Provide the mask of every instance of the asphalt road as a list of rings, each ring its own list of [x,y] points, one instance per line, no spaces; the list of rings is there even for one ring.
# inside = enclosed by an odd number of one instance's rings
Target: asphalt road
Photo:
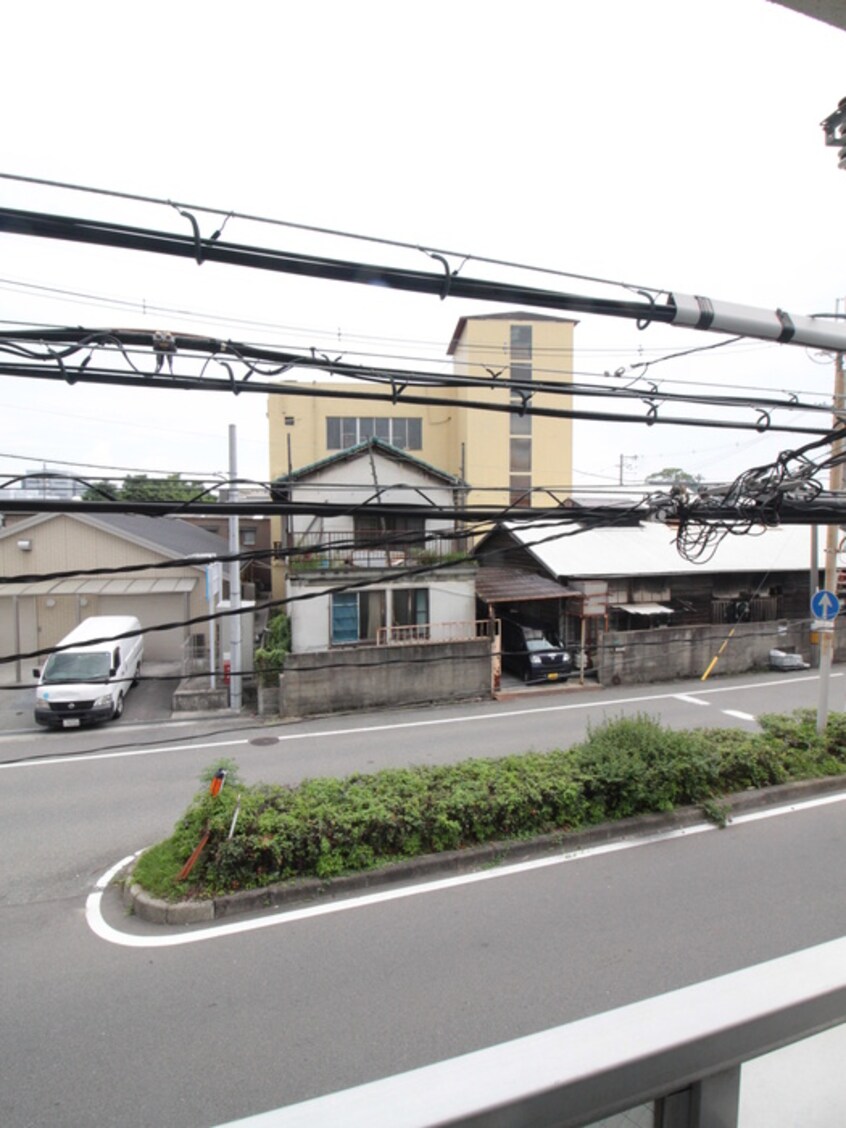
[[[131,689],[126,698],[122,723],[131,724],[166,720],[170,718],[173,691],[180,679],[179,666],[172,663],[146,663],[140,683]],[[0,667],[0,733],[24,734],[54,732],[36,724],[33,714],[35,697],[35,680],[30,678],[20,687],[9,681],[10,671]]]
[[[753,715],[816,703],[817,677],[799,674],[647,688],[635,693],[596,691],[469,707],[336,718],[297,725],[118,725],[92,732],[0,737],[0,932],[5,960],[0,992],[0,1122],[7,1128],[35,1125],[211,1125],[511,1038],[842,935],[846,924],[844,804],[840,803],[540,869],[487,872],[484,879],[315,915],[281,916],[258,930],[244,917],[237,932],[163,930],[126,917],[111,891],[102,899],[105,922],[132,939],[117,945],[93,933],[84,906],[98,878],[120,859],[167,833],[195,789],[198,772],[216,755],[233,755],[246,777],[291,781],[310,775],[552,746],[577,739],[587,725],[624,712],[648,712],[676,725],[754,724]]]

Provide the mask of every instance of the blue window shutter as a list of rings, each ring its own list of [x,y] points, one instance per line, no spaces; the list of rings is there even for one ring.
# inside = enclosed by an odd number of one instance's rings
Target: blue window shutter
[[[359,638],[358,613],[358,593],[354,592],[338,593],[332,596],[332,622],[331,631],[333,644],[356,642]]]

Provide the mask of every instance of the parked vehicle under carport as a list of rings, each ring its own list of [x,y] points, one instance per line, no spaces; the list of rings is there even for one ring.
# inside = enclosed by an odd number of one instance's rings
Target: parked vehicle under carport
[[[550,639],[542,627],[506,619],[502,619],[502,661],[504,669],[519,677],[527,684],[560,681],[566,681],[574,669],[574,660],[571,652]]]

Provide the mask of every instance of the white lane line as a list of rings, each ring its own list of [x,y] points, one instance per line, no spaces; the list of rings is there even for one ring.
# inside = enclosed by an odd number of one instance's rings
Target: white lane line
[[[0,763],[0,770],[7,769],[39,767],[59,764],[84,763],[96,760],[152,755],[173,752],[202,750],[203,749],[228,747],[248,744],[249,740],[245,738],[236,740],[145,748],[97,753],[80,753],[35,760],[23,760],[19,762]]]
[[[230,936],[403,899],[509,877],[532,871],[717,830],[714,823],[704,822],[690,827],[665,831],[646,836],[618,841],[544,858],[403,887],[396,887],[354,898],[284,911],[256,919],[230,922],[193,931],[151,936],[134,935],[119,931],[106,922],[102,914],[102,895],[110,881],[138,855],[130,856],[115,864],[98,880],[95,891],[87,897],[85,912],[88,925],[99,938],[117,945],[134,948],[162,948],[222,939]],[[731,825],[740,825],[844,801],[846,793],[843,792],[739,815],[731,819]]]
[[[720,711],[725,715],[752,722],[756,721],[756,717],[752,714],[736,710],[725,709]]]
[[[583,710],[612,709],[621,706],[677,699],[680,695],[676,693],[662,693],[609,699],[591,699],[557,705],[466,714],[460,716],[303,732],[273,734],[280,743],[304,740],[325,740],[333,738],[428,727],[500,721],[510,719],[522,719],[541,714]],[[82,764],[95,760],[159,754],[249,744],[248,739],[208,743],[199,743],[86,754],[81,753],[41,760],[26,760],[14,763],[0,763],[0,770],[61,764]],[[700,696],[759,689],[805,681],[817,681],[818,674],[744,685],[722,686],[699,691]],[[834,679],[844,675],[836,673],[831,675]]]
[[[686,694],[677,694],[675,696],[677,700],[684,702],[704,706],[708,706],[710,702],[705,701],[698,697]]]

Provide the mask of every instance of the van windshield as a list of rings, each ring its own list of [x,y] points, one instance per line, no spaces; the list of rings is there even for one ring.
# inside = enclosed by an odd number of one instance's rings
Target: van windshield
[[[107,681],[110,673],[110,656],[108,652],[63,652],[51,655],[44,668],[42,683]]]
[[[527,650],[531,652],[557,649],[554,643],[549,641],[540,630],[529,629],[524,631]]]

